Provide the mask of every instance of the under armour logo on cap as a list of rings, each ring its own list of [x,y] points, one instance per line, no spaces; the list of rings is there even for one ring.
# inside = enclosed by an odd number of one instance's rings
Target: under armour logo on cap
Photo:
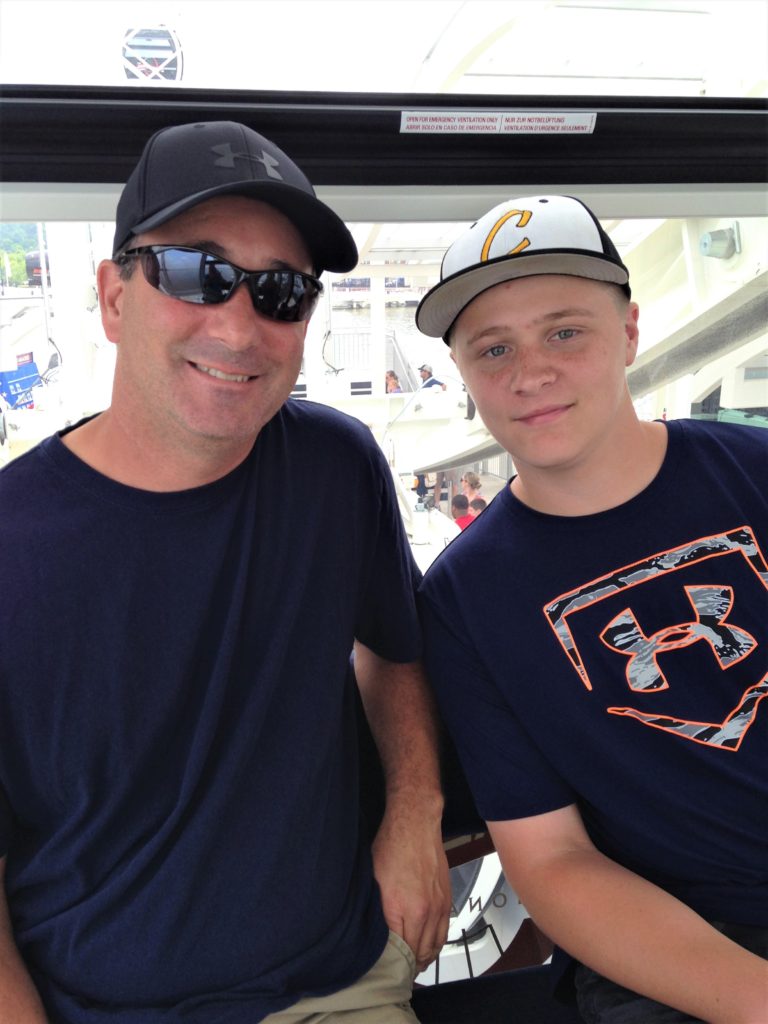
[[[211,147],[212,152],[220,154],[218,159],[214,160],[214,165],[229,168],[235,168],[235,159],[242,159],[263,165],[268,176],[283,181],[282,175],[277,170],[280,162],[262,149],[260,158],[246,152],[235,152],[229,142]]]
[[[358,255],[354,239],[341,218],[316,196],[313,186],[301,168],[273,142],[246,125],[230,121],[210,121],[169,126],[156,131],[146,143],[140,158],[127,181],[118,204],[113,254],[118,254],[135,236],[155,229],[199,204],[221,196],[245,196],[271,206],[293,223],[305,242],[315,271],[349,272],[357,264]]]

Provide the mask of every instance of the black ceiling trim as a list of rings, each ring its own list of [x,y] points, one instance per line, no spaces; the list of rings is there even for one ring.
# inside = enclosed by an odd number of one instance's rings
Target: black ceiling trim
[[[271,138],[298,162],[317,186],[385,186],[539,184],[553,185],[758,184],[768,181],[768,101],[761,99],[724,99],[708,97],[513,97],[496,95],[296,93],[225,91],[155,87],[7,86],[0,88],[0,180],[11,182],[110,183],[125,181],[148,136],[164,125],[217,118],[240,120]],[[401,110],[594,111],[599,114],[592,134],[546,135],[401,134]]]

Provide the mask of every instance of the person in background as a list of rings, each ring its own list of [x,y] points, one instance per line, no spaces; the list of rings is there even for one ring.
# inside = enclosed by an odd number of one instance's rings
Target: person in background
[[[433,376],[433,371],[431,365],[428,364],[424,364],[419,367],[419,373],[422,379],[421,389],[436,387],[446,390],[446,385],[442,382]]]
[[[480,493],[482,485],[480,478],[477,474],[472,471],[468,471],[461,478],[462,493],[465,494],[470,502],[475,499],[481,497]]]
[[[385,377],[385,387],[387,393],[402,393],[402,388],[399,379],[393,370],[387,370]]]
[[[702,1021],[712,1024],[764,1024],[768,1019],[768,775],[768,498],[763,485],[768,458],[768,432],[760,428],[691,420],[643,422],[637,416],[625,376],[638,351],[639,307],[631,298],[628,270],[594,214],[573,196],[534,196],[510,200],[486,213],[445,253],[441,281],[425,296],[416,313],[421,333],[444,339],[488,429],[514,460],[517,474],[483,514],[436,559],[419,590],[428,668],[444,716],[511,886],[540,928],[556,942],[560,992],[575,989],[581,1015],[588,1024],[647,1024]],[[467,579],[484,580],[468,601]]]
[[[463,531],[468,525],[474,521],[475,516],[469,512],[469,502],[465,495],[459,494],[452,497],[451,508],[451,512],[454,520]]]
[[[482,498],[474,498],[469,503],[469,510],[470,514],[476,517],[478,515],[487,507],[487,502]]]
[[[16,1024],[169,1024],[345,1022],[413,1022],[409,1001],[414,976],[436,956],[447,935],[450,888],[441,835],[442,804],[431,703],[421,669],[415,590],[418,581],[386,462],[367,427],[326,407],[288,399],[300,369],[308,321],[322,291],[321,272],[352,270],[358,257],[349,231],[286,153],[250,128],[230,121],[165,127],[150,138],[119,199],[113,256],[97,269],[104,332],[117,351],[111,407],[49,438],[0,472],[0,579],[16,579],[16,613],[0,618],[0,1018]],[[372,844],[362,838],[359,801],[356,686],[382,758],[387,806]],[[315,498],[312,518],[300,512],[309,487]],[[34,662],[20,669],[19,652],[35,650]],[[261,498],[280,490],[279,507]]]

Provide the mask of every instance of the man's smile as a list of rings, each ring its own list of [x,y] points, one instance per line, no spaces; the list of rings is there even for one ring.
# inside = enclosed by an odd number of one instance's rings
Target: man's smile
[[[244,383],[255,378],[258,375],[253,375],[229,373],[215,368],[206,366],[198,363],[191,363],[196,369],[211,376],[221,380]]]

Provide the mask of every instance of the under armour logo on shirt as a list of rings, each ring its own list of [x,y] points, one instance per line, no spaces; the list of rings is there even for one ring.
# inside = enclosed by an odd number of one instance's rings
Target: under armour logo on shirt
[[[657,662],[659,655],[684,648],[701,641],[708,643],[723,670],[747,657],[757,645],[755,638],[746,631],[726,621],[734,603],[733,587],[728,586],[697,585],[684,588],[696,615],[695,621],[686,622],[664,628],[649,636],[644,633],[632,610],[628,608],[615,617],[599,636],[608,647],[629,657],[626,674],[630,689],[642,692],[666,689],[669,685]]]
[[[241,159],[262,164],[268,176],[276,179],[283,180],[282,175],[277,171],[280,162],[263,150],[261,157],[254,156],[247,152],[235,152],[229,142],[210,147],[214,153],[219,154],[218,158],[214,161],[214,165],[229,168],[234,168],[236,159]]]

